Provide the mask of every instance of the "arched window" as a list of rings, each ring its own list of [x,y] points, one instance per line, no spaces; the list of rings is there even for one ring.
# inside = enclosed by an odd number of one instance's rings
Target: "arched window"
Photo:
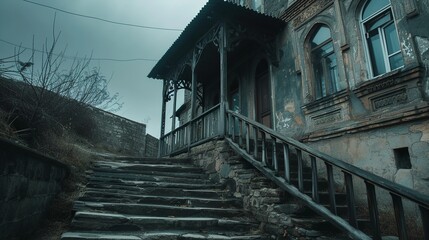
[[[338,81],[338,74],[337,61],[331,36],[331,32],[329,28],[325,25],[320,25],[313,35],[310,39],[311,55],[311,61],[312,65],[315,84],[315,95],[316,99],[323,97],[338,91],[339,90]]]
[[[370,65],[371,72],[374,77],[396,69],[402,67],[404,64],[403,57],[400,48],[397,30],[395,24],[391,8],[390,0],[368,0],[363,6],[361,18],[368,58]]]

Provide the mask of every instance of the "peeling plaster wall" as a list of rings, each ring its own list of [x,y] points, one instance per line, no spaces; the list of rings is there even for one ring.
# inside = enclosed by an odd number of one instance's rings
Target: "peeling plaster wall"
[[[425,0],[391,0],[401,48],[405,64],[403,68],[373,79],[369,73],[360,21],[360,10],[365,1],[346,0],[340,2],[343,11],[339,11],[332,2],[311,15],[306,9],[300,16],[306,15],[310,16],[300,25],[296,25],[293,18],[287,25],[284,31],[279,36],[280,63],[278,67],[273,67],[274,87],[275,94],[273,116],[276,120],[275,131],[299,139],[305,139],[310,135],[321,132],[334,133],[329,137],[320,137],[308,143],[321,151],[393,181],[429,194],[429,153],[428,134],[429,124],[428,120],[414,120],[409,116],[414,109],[425,109],[429,95],[429,29],[426,25],[429,21],[429,2]],[[305,40],[313,26],[319,23],[330,25],[337,58],[342,92],[333,98],[317,102],[311,95],[311,70],[307,61],[308,53],[304,47]],[[397,170],[395,163],[393,149],[408,147],[413,168]],[[404,88],[406,101],[392,104],[380,109],[374,108],[374,99],[380,98],[384,101],[396,101],[393,92]],[[385,117],[397,120],[395,125],[388,127],[379,124],[375,127],[363,128],[357,127]],[[414,73],[409,69],[420,69],[420,74],[417,79],[405,80]],[[318,123],[313,119],[324,114],[332,114]],[[356,129],[352,131],[346,131],[335,135],[334,131],[341,128]],[[337,23],[339,18],[344,20],[344,32]],[[427,119],[426,116],[415,119]],[[322,4],[323,0],[316,2]],[[338,113],[334,111],[340,109]]]
[[[422,193],[429,194],[429,126],[427,121],[418,121],[410,123],[369,131],[354,134],[350,134],[337,138],[321,141],[309,143],[310,146],[339,159],[348,160],[351,164],[397,183],[416,190]],[[397,169],[395,162],[394,149],[408,147],[412,169]],[[360,186],[361,190],[364,186]]]

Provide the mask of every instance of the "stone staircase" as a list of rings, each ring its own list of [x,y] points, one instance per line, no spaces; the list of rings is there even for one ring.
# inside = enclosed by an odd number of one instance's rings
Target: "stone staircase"
[[[130,240],[149,239],[234,239],[239,240],[262,239],[269,239],[269,235],[264,235],[260,230],[260,224],[247,212],[242,207],[242,201],[231,196],[224,186],[210,181],[207,175],[200,168],[196,167],[187,159],[152,159],[122,158],[96,162],[88,175],[89,180],[84,193],[74,204],[75,215],[72,221],[70,231],[63,234],[61,240],[84,239],[101,239],[105,240],[114,239]]]

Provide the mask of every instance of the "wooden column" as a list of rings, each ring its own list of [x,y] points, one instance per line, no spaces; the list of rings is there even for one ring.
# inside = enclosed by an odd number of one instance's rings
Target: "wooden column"
[[[173,85],[174,87],[174,91],[173,108],[172,125],[171,131],[174,131],[176,127],[176,120],[175,122],[176,116],[177,100],[177,80],[175,80]]]
[[[158,149],[158,157],[161,157],[163,147],[164,147],[162,143],[165,132],[165,124],[166,106],[166,97],[167,85],[167,81],[164,80],[163,82],[162,97],[162,103],[161,120],[160,139],[160,143]]]
[[[192,70],[192,76],[191,95],[191,116],[189,120],[189,121],[193,120],[196,116],[196,100],[198,88],[197,87],[197,82],[195,70],[196,66],[196,58],[195,51],[193,55],[191,70]],[[191,122],[188,133],[188,148],[190,148],[194,135],[194,127],[192,123],[193,122]]]
[[[227,33],[226,24],[223,24],[223,25],[220,32],[219,44],[220,62],[220,104],[219,127],[219,133],[220,137],[224,137],[225,135],[225,122],[226,120],[225,115],[226,117],[225,112],[228,107],[227,90]]]

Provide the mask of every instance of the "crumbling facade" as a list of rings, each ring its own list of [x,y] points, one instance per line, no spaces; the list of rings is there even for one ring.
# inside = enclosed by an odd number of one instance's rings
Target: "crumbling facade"
[[[256,0],[252,1],[231,1],[228,6],[229,12],[224,12],[222,16],[204,11],[216,10],[216,1],[210,1],[191,23],[150,74],[151,77],[165,79],[164,100],[172,99],[180,88],[187,90],[185,104],[175,116],[180,116],[182,127],[186,122],[217,106],[224,109],[232,109],[285,135],[293,137],[330,155],[393,181],[422,192],[429,193],[428,175],[429,125],[428,121],[429,67],[429,29],[424,25],[429,19],[429,2],[422,0],[376,0],[270,1]],[[189,52],[179,52],[174,49],[181,46],[192,50]],[[175,71],[170,71],[174,59],[179,66]],[[203,22],[202,17],[212,17],[215,22]],[[182,58],[172,59],[172,53],[181,54]],[[165,136],[165,124],[161,135]],[[170,69],[163,68],[168,62]],[[189,34],[197,35],[190,39]]]

